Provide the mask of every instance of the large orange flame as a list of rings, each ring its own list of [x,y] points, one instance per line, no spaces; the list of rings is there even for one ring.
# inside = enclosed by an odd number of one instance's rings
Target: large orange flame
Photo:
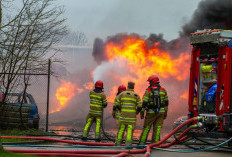
[[[146,41],[141,39],[125,39],[124,43],[119,45],[112,42],[107,43],[106,48],[107,57],[112,61],[113,60],[118,57],[123,58],[127,60],[131,66],[130,71],[138,75],[139,76],[147,76],[155,74],[160,74],[158,75],[164,78],[173,77],[180,81],[186,79],[189,73],[189,71],[185,69],[189,67],[189,63],[190,55],[187,53],[181,53],[179,57],[175,59],[171,57],[170,53],[165,51],[160,48],[160,43],[155,43],[151,49],[147,49],[146,46]]]
[[[174,79],[178,81],[185,81],[189,74],[189,68],[190,54],[185,52],[180,53],[179,56],[174,57],[173,58],[169,52],[161,48],[161,43],[155,43],[151,48],[147,48],[146,41],[142,39],[128,37],[124,39],[121,43],[107,42],[105,46],[106,54],[108,59],[108,63],[117,63],[117,68],[124,70],[125,67],[128,70],[121,76],[117,76],[113,71],[112,73],[113,77],[107,77],[110,78],[110,92],[106,93],[108,102],[113,102],[117,92],[118,85],[127,85],[127,81],[131,81],[135,82],[135,90],[141,97],[144,93],[144,92],[148,85],[146,82],[147,78],[151,75],[158,75],[162,79],[170,78]],[[87,82],[83,84],[82,88],[78,88],[77,85],[73,84],[70,82],[62,81],[61,87],[57,89],[56,96],[60,103],[55,110],[51,111],[54,112],[59,111],[65,107],[70,100],[75,94],[83,92],[85,90],[90,90],[94,88],[94,82]],[[187,96],[185,92],[183,95],[179,94],[180,98],[186,99]],[[117,81],[117,85],[114,84],[114,81]],[[122,66],[120,64],[122,63],[126,63]],[[92,77],[94,73],[92,71],[91,76]]]
[[[189,74],[189,68],[190,54],[185,52],[181,53],[178,57],[173,58],[170,54],[171,53],[161,48],[161,43],[155,43],[151,48],[147,48],[146,41],[142,39],[134,38],[129,38],[124,39],[121,43],[110,42],[106,43],[106,54],[109,62],[114,62],[119,59],[127,62],[129,71],[131,74],[124,76],[120,79],[121,84],[126,85],[128,81],[134,81],[136,84],[137,92],[142,96],[144,91],[147,86],[146,82],[147,78],[151,75],[157,75],[161,78],[165,79],[166,78],[170,78],[175,79],[178,81],[182,81],[186,80]],[[116,93],[111,93],[109,97],[108,96],[108,101],[111,102]],[[112,92],[118,87],[114,86]]]

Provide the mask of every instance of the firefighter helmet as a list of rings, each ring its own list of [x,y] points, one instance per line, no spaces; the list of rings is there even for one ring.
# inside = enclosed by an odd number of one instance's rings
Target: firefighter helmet
[[[155,75],[151,75],[148,79],[147,81],[151,83],[152,84],[160,83],[159,82],[159,78],[156,76]]]
[[[118,93],[120,93],[126,90],[126,86],[122,85],[121,84],[118,88]]]
[[[97,82],[96,80],[95,87],[96,88],[97,87],[103,89],[103,81],[99,80]]]

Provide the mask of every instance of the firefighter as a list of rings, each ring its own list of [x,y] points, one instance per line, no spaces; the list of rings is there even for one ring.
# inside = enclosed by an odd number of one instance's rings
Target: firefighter
[[[90,100],[90,108],[89,113],[86,120],[86,124],[84,128],[82,140],[86,140],[88,136],[90,129],[91,125],[95,122],[96,122],[95,139],[98,143],[100,140],[101,136],[100,132],[102,120],[103,108],[105,108],[107,105],[107,101],[106,96],[103,91],[103,82],[100,80],[98,80],[95,84],[95,89],[89,92],[91,93],[89,94]]]
[[[127,132],[126,143],[124,143],[128,146],[132,145],[132,143],[133,131],[136,125],[136,115],[141,111],[142,107],[141,101],[139,95],[134,92],[134,83],[132,82],[128,82],[128,86],[127,90],[119,94],[118,97],[116,105],[116,107],[120,109],[120,125],[115,142],[116,147],[121,145],[123,136],[126,128],[127,128]]]
[[[117,108],[116,106],[118,97],[118,95],[122,92],[126,90],[126,86],[122,85],[121,84],[118,88],[118,92],[114,102],[112,114],[113,118],[116,118],[116,122],[118,129],[120,127],[120,123],[119,120],[120,116],[120,112]]]
[[[159,78],[157,76],[153,75],[149,77],[147,81],[150,83],[150,86],[147,88],[143,97],[143,101],[141,113],[140,112],[141,119],[143,119],[145,110],[146,110],[146,115],[144,123],[143,130],[140,137],[139,145],[143,145],[145,144],[151,127],[153,126],[152,142],[154,143],[159,141],[160,139],[160,132],[163,124],[164,118],[165,120],[167,116],[168,106],[168,99],[167,92],[164,88],[160,86]]]

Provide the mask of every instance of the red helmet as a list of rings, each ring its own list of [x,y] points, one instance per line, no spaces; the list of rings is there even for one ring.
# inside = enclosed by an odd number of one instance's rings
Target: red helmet
[[[147,81],[153,84],[159,83],[159,78],[157,76],[153,75],[151,75],[148,79]]]
[[[98,88],[102,88],[103,90],[103,81],[99,80],[97,82],[96,80],[95,87],[95,88],[98,87]]]
[[[126,90],[126,86],[122,85],[121,84],[118,88],[118,93],[120,93]]]

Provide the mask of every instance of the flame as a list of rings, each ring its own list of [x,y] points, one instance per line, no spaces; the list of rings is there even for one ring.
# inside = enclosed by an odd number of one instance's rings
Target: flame
[[[81,93],[85,90],[81,88],[80,88],[76,88],[76,91],[79,93]]]
[[[184,92],[180,97],[180,98],[187,99],[188,99],[188,93],[189,95],[188,91]]]
[[[107,98],[107,101],[110,102],[114,103],[115,97],[115,96],[117,92],[118,87],[116,86],[114,86],[109,95]]]
[[[160,47],[160,43],[155,43],[151,49],[147,49],[146,46],[146,41],[141,39],[132,39],[128,38],[130,39],[126,39],[122,45],[119,45],[112,42],[107,43],[106,47],[106,51],[108,59],[112,61],[118,58],[122,58],[128,61],[131,66],[130,69],[131,72],[137,74],[137,76],[148,76],[156,74],[164,78],[173,77],[180,81],[184,80],[188,77],[189,71],[185,69],[189,67],[189,63],[190,55],[186,53],[181,53],[178,59],[173,59],[169,53],[164,50],[163,51]]]
[[[91,88],[92,90],[94,86],[93,82],[88,82],[83,85],[85,89],[91,90]]]
[[[190,54],[185,52],[180,53],[178,57],[173,58],[168,51],[162,49],[160,43],[155,43],[151,48],[147,48],[146,41],[142,39],[127,37],[120,43],[110,42],[106,43],[106,55],[110,63],[114,64],[123,62],[116,62],[120,60],[126,62],[126,66],[119,64],[118,68],[126,68],[130,70],[123,76],[119,77],[120,84],[127,84],[128,81],[132,81],[135,82],[135,91],[137,91],[139,95],[143,95],[144,90],[147,86],[146,82],[147,78],[151,75],[158,75],[161,79],[172,78],[176,79],[178,81],[184,81],[188,78],[189,74],[189,70],[190,64],[189,65],[190,58]],[[112,91],[109,97],[108,96],[108,101],[111,102],[116,93],[114,89],[118,86],[114,86]],[[118,78],[115,75],[114,78]]]
[[[57,105],[55,110],[52,110],[51,114],[52,113],[57,112],[66,107],[68,102],[70,101],[70,99],[78,93],[82,93],[83,91],[83,89],[76,87],[78,86],[70,82],[67,82],[64,80],[61,81],[61,85],[56,91],[56,97],[59,102],[59,104]]]

